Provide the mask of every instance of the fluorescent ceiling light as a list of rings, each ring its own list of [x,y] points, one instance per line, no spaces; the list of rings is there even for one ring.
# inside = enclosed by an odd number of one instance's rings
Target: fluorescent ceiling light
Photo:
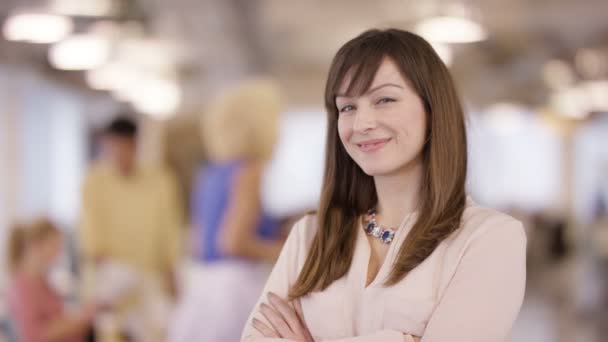
[[[55,68],[63,70],[87,70],[99,67],[108,61],[111,47],[109,41],[101,37],[90,34],[82,34],[80,35],[74,35],[52,46],[49,52],[49,59],[51,63]]]
[[[20,41],[45,44],[54,43],[60,41],[69,35],[73,30],[73,22],[68,18],[63,16],[57,15],[38,13],[21,13],[12,15],[5,21],[3,28],[3,34],[6,39],[12,41]]]
[[[181,92],[177,83],[173,81],[160,79],[154,80],[143,80],[142,84],[131,94],[133,106],[140,112],[154,116],[161,119],[169,118],[175,114],[179,106],[181,98]]]

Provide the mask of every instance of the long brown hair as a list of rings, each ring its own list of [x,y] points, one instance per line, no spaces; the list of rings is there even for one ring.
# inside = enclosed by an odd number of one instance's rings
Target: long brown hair
[[[59,229],[49,220],[45,218],[40,218],[29,224],[18,223],[13,226],[10,233],[8,243],[8,254],[7,259],[9,272],[13,273],[17,271],[25,253],[26,247],[29,243],[43,240],[52,235],[60,233]]]
[[[348,73],[350,81],[347,91],[348,96],[359,96],[369,89],[383,58],[389,58],[396,63],[403,77],[422,100],[425,109],[427,125],[426,140],[422,150],[423,174],[420,191],[417,220],[402,245],[385,285],[389,286],[397,283],[431,254],[439,243],[459,227],[466,200],[465,187],[467,164],[467,148],[464,113],[459,98],[449,71],[428,42],[413,33],[395,29],[366,31],[340,48],[332,62],[326,84],[325,99],[328,122],[324,178],[319,209],[317,213],[318,228],[306,260],[297,280],[290,290],[290,299],[298,298],[314,291],[326,289],[331,283],[345,275],[351,266],[357,235],[355,231],[359,217],[376,204],[377,196],[373,177],[365,174],[346,152],[339,138],[337,129],[338,113],[335,103],[337,92]]]

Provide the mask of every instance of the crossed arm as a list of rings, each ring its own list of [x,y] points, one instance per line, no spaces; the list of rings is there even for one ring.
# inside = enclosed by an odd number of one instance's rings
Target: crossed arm
[[[522,304],[525,285],[525,267],[526,239],[523,227],[519,226],[500,227],[489,229],[475,238],[466,248],[455,273],[432,315],[428,323],[423,336],[413,336],[403,332],[391,330],[381,330],[370,335],[351,337],[335,340],[325,340],[325,342],[370,342],[375,341],[398,342],[443,342],[458,341],[481,342],[498,342],[506,340]],[[313,341],[296,301],[288,302],[283,299],[287,297],[289,287],[297,276],[295,259],[299,252],[298,224],[291,233],[267,283],[266,287],[246,326],[241,339],[246,342]]]

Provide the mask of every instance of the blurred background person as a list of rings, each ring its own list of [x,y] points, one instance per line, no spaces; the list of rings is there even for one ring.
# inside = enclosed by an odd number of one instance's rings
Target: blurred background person
[[[93,165],[85,179],[82,191],[82,207],[80,233],[80,241],[85,264],[85,290],[88,295],[97,291],[96,287],[103,286],[102,282],[112,282],[112,279],[103,279],[104,269],[116,266],[129,270],[137,280],[136,289],[125,299],[121,309],[117,311],[119,324],[126,334],[139,341],[159,341],[163,339],[163,322],[154,321],[153,315],[161,315],[162,305],[150,303],[162,303],[176,296],[175,269],[180,253],[180,236],[182,221],[182,210],[179,203],[176,184],[170,173],[162,168],[139,165],[136,158],[137,124],[127,116],[119,116],[111,121],[104,131],[102,139],[102,159]]]
[[[199,275],[191,281],[177,313],[171,335],[171,342],[202,341],[238,341],[240,333],[239,329],[243,326],[260,290],[263,286],[271,265],[278,256],[283,243],[284,234],[278,220],[267,213],[262,206],[261,195],[262,173],[272,154],[277,137],[279,114],[282,108],[278,86],[273,81],[257,79],[242,82],[228,89],[202,117],[202,135],[209,160],[199,171],[192,194],[191,209],[191,219],[195,258]]]
[[[101,305],[95,302],[87,303],[79,313],[70,314],[64,309],[63,298],[48,284],[48,275],[60,256],[63,242],[62,233],[48,219],[39,219],[31,224],[17,225],[12,229],[9,237],[8,260],[11,273],[11,280],[8,293],[9,309],[18,342],[74,341],[82,341],[92,336],[92,322]]]

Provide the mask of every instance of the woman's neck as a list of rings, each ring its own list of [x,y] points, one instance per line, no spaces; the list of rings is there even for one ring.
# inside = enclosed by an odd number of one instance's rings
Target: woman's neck
[[[390,227],[397,227],[402,223],[403,219],[407,214],[417,210],[419,201],[419,191],[422,178],[423,170],[421,161],[389,175],[375,176],[374,179],[378,200],[377,216],[380,224]]]

